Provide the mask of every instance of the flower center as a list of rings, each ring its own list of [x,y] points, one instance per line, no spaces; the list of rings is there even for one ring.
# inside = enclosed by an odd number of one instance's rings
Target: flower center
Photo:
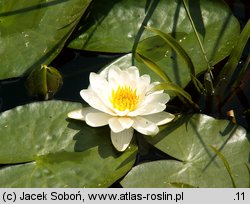
[[[113,88],[111,98],[110,100],[114,108],[120,111],[124,111],[127,110],[132,111],[135,109],[138,102],[139,98],[136,93],[136,89],[134,90],[130,88],[132,87],[126,86],[121,86],[119,85],[117,90],[115,91]]]

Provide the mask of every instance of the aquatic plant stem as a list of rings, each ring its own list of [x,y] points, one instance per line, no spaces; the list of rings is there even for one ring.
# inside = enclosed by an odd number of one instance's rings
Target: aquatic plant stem
[[[213,76],[211,71],[212,69],[212,68],[209,63],[208,59],[206,55],[205,50],[203,46],[198,33],[195,26],[192,18],[187,5],[186,2],[186,0],[182,0],[184,7],[190,22],[196,37],[199,44],[201,50],[203,54],[205,60],[207,64],[208,70],[208,71],[210,74],[213,80]]]

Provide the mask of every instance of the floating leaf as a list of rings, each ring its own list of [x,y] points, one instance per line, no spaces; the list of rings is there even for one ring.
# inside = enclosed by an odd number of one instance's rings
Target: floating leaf
[[[137,52],[137,56],[140,61],[141,61],[156,74],[165,82],[169,82],[170,83],[171,81],[164,71],[156,64],[152,61],[146,57],[141,55],[138,53]]]
[[[213,150],[220,158],[223,162],[225,167],[226,167],[228,173],[232,182],[232,185],[235,189],[236,187],[235,183],[230,166],[223,154],[217,149],[215,147],[211,146],[211,147]]]
[[[180,46],[180,45],[170,34],[162,32],[162,31],[149,27],[147,27],[147,29],[153,32],[158,35],[174,50],[185,62],[186,63],[190,73],[192,79],[192,76],[195,76],[195,69],[191,59],[184,49]]]
[[[190,22],[192,26],[192,28],[194,32],[198,42],[203,55],[208,67],[208,72],[211,72],[211,68],[207,58],[206,55],[205,50],[202,43],[199,35],[195,25],[194,20],[193,20],[188,7],[186,0],[182,0],[182,2],[188,17]]]
[[[156,36],[149,37],[139,42],[136,51],[138,54],[143,54],[145,58],[146,57],[150,57],[150,59],[156,63],[158,61],[164,58],[165,56],[166,51],[170,49],[170,46],[160,37],[156,35]],[[186,36],[185,34],[184,36]],[[180,39],[182,39],[181,37]],[[176,36],[175,37],[176,39]]]
[[[168,33],[189,33],[193,32],[192,28],[181,1],[164,0],[152,1],[148,4],[148,0],[140,0],[136,1],[132,0],[122,0],[108,1],[103,4],[103,1],[98,0],[93,2],[90,14],[86,21],[83,21],[78,31],[75,35],[75,39],[68,45],[73,48],[95,51],[108,52],[120,52],[125,53],[131,51],[138,31],[146,17],[148,26],[154,27]],[[209,32],[209,36],[207,39],[228,37],[229,33],[233,34],[230,30],[234,30],[237,23],[230,10],[223,2],[218,0],[212,1],[202,0],[198,2],[193,0],[190,3],[192,15],[196,16],[197,29],[198,31],[206,29],[215,31],[213,32]],[[228,29],[222,30],[227,33],[228,32],[227,36],[218,36],[222,33],[218,32],[227,24]],[[144,33],[141,39],[144,39],[151,36],[150,32]],[[233,35],[228,40],[234,39]],[[224,39],[218,39],[219,41]]]
[[[121,182],[124,187],[175,187],[172,183],[183,183],[197,187],[233,187],[230,177],[221,158],[211,149],[211,145],[220,151],[224,156],[230,166],[237,187],[248,187],[249,183],[248,179],[248,171],[245,164],[249,162],[250,143],[245,129],[226,120],[218,120],[206,115],[197,114],[184,116],[166,126],[159,134],[154,137],[146,137],[146,139],[156,147],[167,154],[178,160],[169,160],[155,161],[139,165],[133,168]]]
[[[1,113],[0,118],[0,164],[9,164],[0,168],[0,187],[108,187],[127,172],[132,166],[135,159],[136,147],[132,145],[122,154],[117,152],[113,147],[110,140],[110,131],[108,127],[96,128],[89,127],[83,122],[67,119],[67,113],[78,108],[82,108],[81,104],[61,101],[48,101],[29,104],[24,106],[20,106],[14,109]]]
[[[73,30],[75,26],[88,6],[91,0],[31,0],[33,1],[25,0],[0,0],[0,62],[0,79],[4,79],[14,77],[18,77],[24,74],[31,69],[40,67],[41,64],[49,64],[57,55],[62,48],[65,42]]]
[[[207,70],[207,64],[201,51],[194,32],[181,1],[164,0],[152,1],[140,0],[136,1],[130,0],[120,0],[103,2],[99,0],[93,2],[92,8],[88,18],[84,21],[76,32],[75,37],[69,45],[72,48],[93,51],[123,53],[131,52],[133,47],[138,43],[138,52],[158,65],[174,83],[184,87],[190,82],[190,75],[189,70],[185,62],[172,51],[169,47],[156,37],[152,36],[152,32],[146,30],[142,30],[141,27],[148,26],[156,28],[175,37],[191,59],[195,69],[195,73],[199,74]],[[193,0],[189,2],[190,14],[196,16],[195,23],[198,32],[203,31],[203,43],[209,63],[213,66],[214,65],[229,55],[239,35],[240,28],[237,20],[233,15],[229,8],[220,0],[209,1],[205,0],[197,1]],[[141,63],[135,63],[140,69],[142,73],[149,73],[155,80],[160,81],[160,78],[151,70]],[[146,25],[141,23],[146,22]]]
[[[170,183],[173,187],[180,188],[196,188],[193,186],[188,184],[182,183]]]
[[[248,169],[249,177],[249,184],[248,188],[250,188],[250,169],[249,164],[246,163],[246,168]]]

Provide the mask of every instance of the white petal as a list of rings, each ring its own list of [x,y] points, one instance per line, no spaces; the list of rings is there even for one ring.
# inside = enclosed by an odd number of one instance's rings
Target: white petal
[[[137,67],[133,66],[129,67],[128,69],[122,70],[119,68],[115,66],[109,69],[108,80],[112,88],[116,90],[118,86],[129,86],[133,89],[137,88],[136,87],[137,82],[139,78],[139,71]]]
[[[142,104],[143,105],[155,103],[160,103],[165,104],[170,100],[170,96],[166,93],[153,93],[151,94],[146,96],[145,99]]]
[[[140,115],[147,115],[156,113],[161,112],[166,108],[166,105],[165,105],[169,100],[170,98],[168,94],[164,93],[154,93],[147,96],[146,95],[144,99],[138,106],[138,108],[128,114],[128,116],[132,116],[132,117]]]
[[[108,124],[108,121],[112,116],[105,113],[99,112],[97,113],[88,113],[85,118],[86,122],[89,126],[96,127],[98,127],[103,126]]]
[[[91,73],[90,76],[90,90],[94,92],[99,99],[106,107],[110,107],[110,101],[109,99],[112,88],[111,87],[107,80],[100,75],[95,73]]]
[[[111,132],[111,139],[112,143],[117,150],[122,152],[123,150],[124,152],[129,145],[133,136],[133,132],[134,132],[133,128],[128,128],[130,129],[126,129],[121,132],[117,133],[116,133],[112,131]]]
[[[113,64],[110,65],[101,71],[99,75],[108,80],[109,71],[115,68],[119,68],[117,65]]]
[[[113,110],[117,116],[121,116],[122,117],[128,115],[129,111],[128,109],[124,110],[125,111],[121,111],[119,110],[114,108]]]
[[[121,85],[125,85],[128,86],[133,89],[136,89],[137,87],[137,83],[139,79],[139,71],[137,67],[133,66],[130,67],[126,69],[122,70],[121,69],[120,77],[121,77],[120,81],[117,82]]]
[[[128,129],[132,126],[134,122],[131,118],[127,117],[113,117],[111,118],[110,118],[108,122],[110,127],[113,132],[117,133],[123,131],[124,129]]]
[[[85,118],[86,114],[93,112],[99,112],[99,111],[91,107],[87,107],[85,108],[80,109],[73,111],[69,112],[67,116],[70,118],[74,119],[81,120],[85,121]]]
[[[92,72],[93,73],[90,73],[89,79],[90,81],[90,85],[94,92],[96,92],[98,95],[100,91],[107,90],[107,87],[109,87],[109,85],[106,79],[104,78],[100,75]]]
[[[78,110],[72,111],[67,114],[68,117],[72,119],[83,120],[84,122],[85,118],[85,115],[82,114],[82,109],[80,109]]]
[[[142,116],[146,119],[149,120],[157,125],[163,125],[172,121],[175,117],[173,114],[166,112],[159,112],[161,113],[150,114],[152,115]]]
[[[139,132],[145,135],[154,135],[158,133],[159,131],[159,130],[158,126],[154,123],[142,117],[137,117],[134,119],[134,123],[132,127],[138,131]]]
[[[120,84],[122,87],[124,84],[123,76],[122,75],[123,73],[120,68],[116,66],[113,66],[109,69],[108,74],[108,80],[111,87],[116,90]]]
[[[147,90],[150,83],[150,76],[148,75],[144,75],[140,77],[136,82],[136,87],[137,93],[140,97],[140,100],[144,100],[144,96],[146,95]]]
[[[126,71],[128,75],[129,79],[128,77],[127,80],[137,82],[139,78],[140,77],[138,68],[134,66],[130,66],[132,67],[129,67]]]
[[[163,112],[161,111],[165,110],[166,106],[167,105],[159,103],[155,103],[153,104],[149,104],[142,107],[140,107],[134,111],[129,113],[128,112],[128,116],[133,117],[141,115],[150,115],[156,113]]]
[[[127,129],[131,127],[132,126],[134,122],[131,118],[127,117],[119,117],[118,120],[123,128]]]
[[[150,84],[151,79],[149,75],[145,74],[146,75],[142,75],[140,78],[141,81],[145,83],[145,85],[149,86]]]
[[[109,119],[108,123],[112,131],[116,133],[123,131],[125,129],[121,124],[118,119],[118,117],[113,117]]]
[[[151,83],[148,87],[147,92],[151,93],[153,88],[155,88],[153,87],[157,85],[161,83],[160,82],[155,82]],[[163,93],[164,91],[165,90],[161,90],[157,91],[152,92],[154,93]]]
[[[87,89],[84,89],[80,91],[80,94],[83,99],[91,106],[96,109],[111,115],[115,115],[115,113],[103,103],[103,102],[91,88]]]

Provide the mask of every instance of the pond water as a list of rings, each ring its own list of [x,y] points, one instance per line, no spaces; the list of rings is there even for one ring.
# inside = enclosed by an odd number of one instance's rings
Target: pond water
[[[68,48],[64,48],[56,59],[52,62],[51,66],[57,68],[61,73],[63,77],[63,86],[55,95],[53,99],[70,101],[83,102],[79,94],[80,90],[88,87],[89,83],[89,72],[97,72],[102,68],[121,56],[123,54],[107,54],[88,52],[72,50]],[[244,77],[241,89],[222,108],[221,113],[218,113],[216,107],[214,110],[206,111],[202,110],[207,114],[219,118],[229,118],[226,114],[228,110],[234,110],[237,119],[237,123],[241,125],[250,131],[250,70],[248,67],[248,70]],[[26,77],[21,78],[5,80],[0,81],[0,112],[8,110],[20,105],[23,105],[37,100],[28,95],[25,85]],[[137,159],[137,164],[142,162],[163,159],[169,158],[169,156],[152,146],[147,148],[147,152],[143,154],[138,154]],[[244,7],[247,3],[244,4],[240,1],[233,1],[232,7],[236,17],[238,17],[239,20],[243,25],[249,17],[247,12],[249,8]],[[249,53],[250,46],[248,45],[245,50],[242,57],[242,61],[243,63]],[[171,106],[178,106],[178,101],[174,100],[168,104]],[[112,186],[119,186],[118,182]],[[140,141],[141,144],[148,145],[143,143],[143,141]],[[201,101],[199,97],[196,101]],[[193,89],[189,87],[186,89]],[[140,152],[144,151],[142,148]]]
[[[88,87],[89,81],[89,72],[97,72],[104,66],[108,64],[120,56],[119,54],[111,55],[104,55],[79,51],[75,51],[71,49],[64,48],[59,55],[51,64],[51,66],[57,68],[63,76],[63,85],[61,89],[55,94],[54,99],[60,100],[73,101],[83,102],[79,94],[80,90]],[[25,86],[26,77],[14,79],[0,81],[0,111],[2,112],[9,109],[35,101],[32,97],[28,95],[28,92]]]

